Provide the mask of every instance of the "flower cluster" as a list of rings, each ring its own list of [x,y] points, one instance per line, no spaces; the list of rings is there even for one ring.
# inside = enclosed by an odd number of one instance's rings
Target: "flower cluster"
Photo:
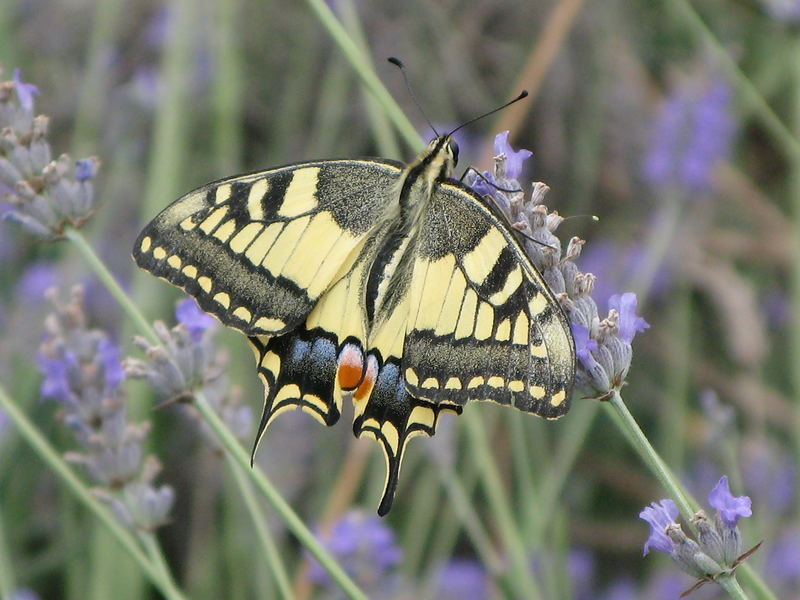
[[[156,322],[154,327],[162,345],[152,345],[142,337],[134,337],[134,343],[146,353],[147,360],[130,359],[125,360],[125,370],[128,376],[147,380],[162,402],[188,402],[200,391],[238,439],[247,439],[252,428],[252,414],[249,408],[241,405],[239,394],[231,392],[225,372],[227,365],[226,357],[217,350],[214,338],[218,328],[216,320],[201,310],[194,299],[188,297],[177,306],[175,314],[179,324],[170,330],[163,322]],[[216,439],[203,421],[203,430],[212,440]]]
[[[703,73],[701,77],[689,80],[675,90],[664,102],[655,121],[651,144],[644,161],[644,175],[649,184],[658,187],[680,185],[693,192],[704,192],[710,189],[713,170],[717,163],[730,155],[735,126],[732,90],[726,82]]]
[[[631,344],[635,334],[649,328],[647,322],[637,315],[637,297],[631,292],[609,298],[609,311],[607,317],[601,319],[597,305],[592,297],[596,277],[590,273],[581,273],[574,262],[579,256],[585,241],[572,237],[562,258],[561,242],[553,233],[564,220],[556,211],[550,212],[543,202],[549,187],[542,183],[534,183],[530,199],[526,201],[517,179],[521,174],[523,162],[532,155],[528,150],[514,151],[508,143],[508,132],[503,132],[495,137],[495,172],[472,176],[468,181],[475,191],[490,199],[522,235],[527,253],[570,318],[578,361],[576,376],[576,387],[588,396],[601,398],[624,383],[632,358]]]
[[[92,479],[102,487],[95,492],[109,504],[116,515],[127,527],[151,530],[165,523],[174,500],[173,490],[167,486],[155,487],[153,482],[161,467],[154,456],[144,456],[143,442],[149,430],[149,424],[133,424],[128,422],[125,400],[121,385],[125,377],[118,348],[103,331],[89,328],[83,306],[83,291],[76,287],[68,304],[62,304],[52,293],[51,297],[55,310],[45,319],[45,333],[37,358],[38,366],[44,377],[41,387],[41,395],[58,403],[62,408],[61,417],[83,447],[83,451],[68,453],[67,459],[84,467]]]
[[[93,157],[75,161],[66,153],[53,160],[50,144],[47,139],[49,120],[45,115],[34,116],[35,98],[38,94],[36,86],[23,82],[18,68],[11,81],[0,81],[0,200],[9,204],[4,213],[4,218],[17,222],[26,230],[37,237],[51,239],[59,237],[67,225],[80,226],[92,215],[96,208],[92,181],[99,168],[99,159]]]
[[[639,516],[650,525],[650,535],[644,545],[644,555],[648,554],[651,549],[669,554],[682,570],[704,581],[712,580],[719,575],[731,573],[743,559],[741,535],[738,526],[739,518],[751,516],[751,499],[746,496],[735,497],[731,494],[727,477],[723,476],[709,494],[708,503],[717,510],[715,519],[711,521],[702,510],[698,511],[691,520],[698,533],[696,541],[686,536],[681,527],[676,521],[679,513],[677,506],[671,499],[663,499],[645,508]]]

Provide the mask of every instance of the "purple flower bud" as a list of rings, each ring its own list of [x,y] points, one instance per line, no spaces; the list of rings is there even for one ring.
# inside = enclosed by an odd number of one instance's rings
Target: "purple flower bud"
[[[75,175],[76,182],[84,182],[93,179],[99,170],[100,162],[97,158],[93,157],[89,158],[76,160]]]
[[[674,548],[674,542],[666,535],[666,528],[670,525],[674,523],[679,513],[678,509],[674,501],[670,499],[663,499],[658,503],[653,502],[640,513],[639,517],[647,522],[650,526],[650,535],[644,546],[644,555],[648,554],[651,548],[664,553],[671,554]]]
[[[751,499],[746,496],[735,497],[731,494],[727,476],[722,476],[718,483],[711,491],[708,498],[709,504],[718,510],[720,517],[725,525],[733,529],[738,523],[739,518],[744,517],[749,517],[752,515],[751,504]]]
[[[509,179],[519,179],[522,171],[524,161],[532,156],[532,152],[524,149],[515,152],[508,142],[510,131],[505,131],[496,135],[494,142],[494,150],[496,155],[504,154],[506,157],[506,177]]]
[[[34,109],[34,97],[39,95],[39,91],[36,85],[23,82],[21,78],[21,70],[18,68],[14,70],[13,77],[15,88],[20,105],[27,113],[32,113]]]
[[[57,358],[47,357],[40,353],[37,357],[37,365],[45,378],[41,385],[41,396],[59,402],[71,402],[74,398],[74,393],[71,384],[70,373],[76,371],[80,368],[76,355],[71,351],[65,351],[61,357]]]

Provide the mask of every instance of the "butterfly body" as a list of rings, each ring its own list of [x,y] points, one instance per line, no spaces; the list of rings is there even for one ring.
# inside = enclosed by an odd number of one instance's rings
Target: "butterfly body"
[[[202,308],[248,336],[265,390],[265,406],[255,446],[278,413],[299,407],[329,426],[339,419],[344,398],[351,397],[355,407],[354,434],[376,439],[384,450],[388,475],[378,514],[385,514],[391,506],[406,441],[417,435],[433,435],[441,411],[460,413],[467,400],[489,400],[554,419],[567,412],[576,359],[569,324],[559,304],[502,218],[468,187],[450,178],[459,152],[450,136],[439,136],[408,166],[387,159],[337,160],[301,163],[218,181],[194,190],[168,207],[143,230],[133,250],[138,265],[195,295]]]

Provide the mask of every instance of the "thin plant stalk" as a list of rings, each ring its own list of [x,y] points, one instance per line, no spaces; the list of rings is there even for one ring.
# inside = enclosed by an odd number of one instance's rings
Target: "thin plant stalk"
[[[94,497],[85,483],[81,481],[66,462],[50,444],[0,385],[0,404],[14,423],[19,434],[34,450],[43,461],[66,485],[69,490],[106,528],[110,533],[140,566],[153,584],[168,600],[183,600],[184,596],[178,589],[169,572],[163,565],[154,563],[142,550],[133,535],[121,525],[102,502]]]
[[[235,461],[229,452],[226,457],[230,469],[233,474],[238,487],[255,527],[255,532],[267,562],[269,564],[281,597],[285,600],[291,600],[293,597],[288,574],[264,515],[255,495],[251,483],[239,464]]]

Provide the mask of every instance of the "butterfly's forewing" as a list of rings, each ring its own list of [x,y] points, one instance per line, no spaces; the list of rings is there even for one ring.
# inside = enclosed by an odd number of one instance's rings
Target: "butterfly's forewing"
[[[298,164],[218,181],[191,192],[167,207],[141,233],[134,246],[134,258],[139,266],[182,288],[195,297],[204,310],[217,316],[223,324],[236,328],[249,335],[274,335],[291,331],[300,325],[322,295],[359,255],[359,249],[389,203],[401,165],[388,161],[333,160]]]
[[[418,235],[410,294],[411,314],[409,318],[402,363],[403,373],[411,396],[434,403],[464,404],[469,400],[490,400],[549,418],[561,416],[568,411],[575,361],[574,346],[568,322],[556,299],[505,224],[468,188],[454,181],[439,184],[424,214]]]

